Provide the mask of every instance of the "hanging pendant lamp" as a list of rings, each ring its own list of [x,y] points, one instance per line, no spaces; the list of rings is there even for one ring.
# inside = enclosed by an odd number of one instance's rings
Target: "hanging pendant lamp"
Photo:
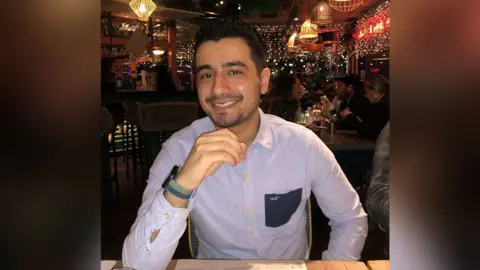
[[[144,21],[148,21],[150,16],[156,8],[156,7],[155,3],[151,0],[132,0],[129,4],[129,5],[138,17],[139,20]]]

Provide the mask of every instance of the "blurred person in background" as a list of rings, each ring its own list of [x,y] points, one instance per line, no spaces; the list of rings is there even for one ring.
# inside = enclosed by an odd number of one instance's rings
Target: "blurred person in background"
[[[347,108],[359,116],[363,116],[365,108],[369,103],[366,97],[362,82],[360,81],[360,77],[356,75],[349,75],[344,77],[336,77],[334,80],[334,86],[336,95],[331,102],[331,107],[328,103],[328,109],[326,105],[324,108],[330,110],[332,115],[338,114],[342,111]],[[354,129],[342,123],[339,128],[344,129]]]
[[[163,95],[168,97],[176,95],[177,89],[174,82],[172,78],[171,72],[167,68],[166,64],[162,63],[157,65],[156,64],[157,80],[157,84],[156,82],[157,87],[156,91]]]
[[[261,107],[264,112],[278,116],[290,122],[298,122],[298,117],[297,112],[299,108],[299,101],[304,90],[298,77],[287,73],[282,73],[277,76],[273,82],[272,88],[270,92],[262,101]]]
[[[307,89],[305,92],[305,89],[300,97],[300,105],[303,112],[309,108],[307,107],[311,107],[320,102],[320,96],[324,95],[323,94],[323,92],[321,89],[317,89],[314,84],[313,86]]]
[[[370,103],[361,109],[362,115],[353,111],[348,107],[339,112],[342,125],[357,131],[357,133],[363,137],[371,139],[376,139],[386,124],[389,120],[389,82],[384,76],[375,74],[366,78],[364,82],[365,96]]]
[[[323,94],[326,95],[329,100],[333,100],[334,99],[336,95],[335,88],[335,84],[333,83],[329,84],[327,84],[323,89]]]
[[[368,214],[373,223],[377,224],[381,230],[387,233],[387,239],[388,239],[389,225],[389,156],[390,152],[389,141],[389,121],[383,129],[377,140],[370,183],[368,189],[366,203],[366,209]],[[388,240],[387,242],[384,251],[388,257]]]

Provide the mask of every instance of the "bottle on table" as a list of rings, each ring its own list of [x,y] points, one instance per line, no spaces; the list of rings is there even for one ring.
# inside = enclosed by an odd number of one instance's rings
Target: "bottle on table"
[[[305,125],[306,121],[305,119],[305,115],[302,111],[300,107],[297,110],[296,115],[297,123],[304,125]]]
[[[305,115],[306,125],[310,125],[314,122],[312,110],[312,107],[308,107],[307,112],[306,110]]]
[[[316,126],[324,126],[324,118],[322,116],[321,106],[319,105],[315,105],[314,104],[312,113],[313,119],[313,120]]]
[[[330,123],[329,121],[329,131],[331,135],[335,134],[336,132],[336,123],[335,121],[331,121]]]

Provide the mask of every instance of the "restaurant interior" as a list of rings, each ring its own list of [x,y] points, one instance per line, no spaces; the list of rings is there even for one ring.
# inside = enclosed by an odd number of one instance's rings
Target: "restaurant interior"
[[[121,261],[123,242],[136,218],[151,165],[166,140],[174,133],[188,126],[194,121],[206,116],[199,104],[195,83],[194,55],[195,35],[199,29],[217,18],[228,17],[239,19],[255,27],[265,43],[268,54],[267,64],[272,74],[272,82],[280,74],[291,74],[300,80],[302,93],[298,100],[298,117],[288,120],[312,129],[333,153],[349,181],[357,192],[363,205],[367,197],[378,133],[373,136],[366,136],[355,130],[344,130],[333,125],[324,114],[323,99],[334,100],[337,78],[358,78],[362,82],[371,75],[380,75],[389,80],[390,1],[386,0],[157,0],[102,0],[101,25],[101,55],[102,67],[101,120],[102,202],[101,259],[107,261]],[[359,264],[342,263],[342,268],[327,268],[335,265],[306,269],[388,269],[388,233],[369,219],[369,231]],[[311,230],[312,244],[309,261],[321,261],[322,251],[327,248],[330,232],[328,221],[311,194]],[[191,259],[189,230],[185,230],[173,257],[174,260]],[[268,97],[262,97],[261,109],[266,113],[281,115],[273,112],[267,104]]]

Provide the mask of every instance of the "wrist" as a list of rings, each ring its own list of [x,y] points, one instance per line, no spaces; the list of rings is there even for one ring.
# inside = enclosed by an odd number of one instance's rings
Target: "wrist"
[[[193,195],[194,189],[187,185],[183,184],[177,182],[180,171],[181,171],[179,166],[174,166],[171,171],[167,178],[162,186],[168,194],[165,195],[172,195],[182,200],[189,200],[192,195]]]
[[[175,179],[175,182],[184,189],[188,191],[193,192],[198,186],[187,179],[190,179],[184,175],[181,170]]]

